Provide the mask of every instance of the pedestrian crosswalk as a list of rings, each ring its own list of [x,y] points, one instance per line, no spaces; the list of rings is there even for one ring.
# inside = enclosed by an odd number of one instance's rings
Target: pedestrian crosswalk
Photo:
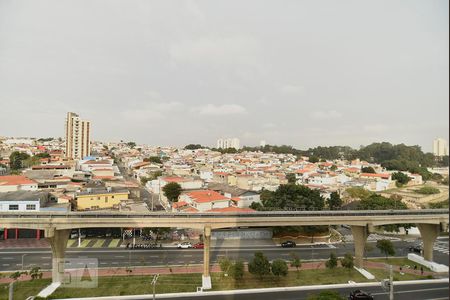
[[[433,248],[434,250],[448,255],[449,253],[449,244],[445,242],[437,241],[436,241]]]
[[[369,234],[368,238],[367,236],[367,241],[372,241],[385,240],[398,241],[402,240],[400,238],[387,236],[376,234]],[[352,235],[350,234],[346,234],[348,235],[343,235],[343,240],[346,242],[351,242],[354,240]]]

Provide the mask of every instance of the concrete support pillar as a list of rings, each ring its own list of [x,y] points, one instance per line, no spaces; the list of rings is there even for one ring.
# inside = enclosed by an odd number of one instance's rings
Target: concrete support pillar
[[[363,268],[363,260],[364,256],[365,246],[367,239],[367,230],[366,226],[351,226],[351,229],[354,241],[355,255],[354,265],[359,268]]]
[[[52,282],[54,283],[58,282],[62,283],[64,274],[64,262],[65,252],[67,245],[68,240],[71,230],[69,229],[60,230],[56,230],[52,228],[53,229],[45,229],[45,236],[49,242],[51,246],[52,252]]]
[[[204,260],[203,269],[202,284],[202,288],[205,289],[211,289],[212,287],[210,273],[210,253],[211,231],[211,227],[207,226],[204,229],[203,240],[204,238]]]
[[[423,256],[425,260],[429,261],[433,261],[433,246],[436,239],[439,234],[440,230],[440,224],[417,224],[417,226],[420,232],[422,238],[423,244]]]
[[[15,239],[17,240],[19,235],[19,231],[18,228],[15,228]]]
[[[8,230],[6,227],[4,230],[4,239],[7,240],[8,238]]]

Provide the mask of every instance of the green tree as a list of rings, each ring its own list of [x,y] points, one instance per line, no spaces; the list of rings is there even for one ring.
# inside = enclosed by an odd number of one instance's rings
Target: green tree
[[[271,271],[270,264],[270,263],[266,256],[261,252],[256,252],[253,259],[248,263],[248,270],[251,274],[259,276],[259,278],[261,278],[266,275],[269,275]]]
[[[337,166],[336,165],[332,165],[330,168],[331,171],[336,171],[337,170]]]
[[[147,182],[151,180],[149,177],[141,177],[140,179],[141,185],[145,186]]]
[[[295,184],[297,179],[296,180],[296,175],[293,173],[288,173],[290,174],[286,174],[286,179],[287,179],[289,184]]]
[[[136,143],[134,142],[127,142],[126,145],[131,148],[134,148],[136,145]]]
[[[341,208],[343,203],[342,200],[337,192],[332,192],[329,199],[327,199],[327,203],[330,210],[337,210]]]
[[[39,153],[35,155],[35,157],[40,158],[50,158],[50,154],[46,152],[41,152],[43,153]]]
[[[154,163],[161,164],[163,163],[160,157],[158,156],[151,156],[149,157],[144,159],[145,162],[150,162]]]
[[[353,268],[354,264],[354,260],[353,256],[349,253],[346,253],[344,257],[344,258],[341,259],[341,265],[349,270],[351,270]]]
[[[174,182],[167,183],[162,189],[164,193],[164,194],[169,200],[170,201],[175,202],[179,199],[178,198],[182,191],[182,187],[178,183]]]
[[[327,260],[325,264],[328,269],[333,269],[337,267],[337,263],[338,261],[335,253],[331,251],[329,259]]]
[[[369,166],[370,167],[362,167],[361,170],[362,173],[376,173],[373,167]]]
[[[35,267],[32,268],[28,273],[31,277],[32,280],[37,279],[41,279],[43,275],[42,271],[40,271],[40,267],[35,266]]]
[[[302,265],[302,263],[300,257],[294,252],[293,251],[290,255],[292,260],[291,261],[291,267],[295,267],[297,271],[298,272]]]
[[[230,271],[230,275],[236,280],[242,279],[244,274],[244,264],[242,261],[238,260],[239,261],[235,261],[231,266]]]
[[[303,185],[285,184],[287,185],[280,185],[275,192],[267,191],[263,191],[260,196],[263,206],[267,210],[323,210],[325,203],[324,199],[318,190],[313,190]]]
[[[10,274],[9,277],[10,278],[14,280],[15,281],[21,277],[22,275],[26,275],[29,273],[25,272],[16,271],[16,272]]]
[[[369,210],[377,210],[398,209],[407,209],[407,205],[397,198],[387,198],[377,194],[373,194],[370,196],[362,200],[358,203],[358,209]]]
[[[308,295],[307,300],[346,300],[346,298],[342,297],[338,292],[332,291],[322,291],[320,292],[321,293]]]
[[[395,249],[392,242],[389,240],[383,239],[377,241],[376,246],[380,251],[381,252],[385,255],[387,261],[388,256],[392,256],[395,255]]]
[[[275,276],[287,276],[288,272],[288,266],[286,262],[284,260],[280,259],[277,259],[273,261],[271,266],[272,272]]]
[[[15,152],[12,152],[9,158],[10,162],[10,168],[13,170],[18,170],[23,168],[23,161],[30,158],[30,157],[31,156],[26,153],[17,151],[13,151]]]
[[[315,163],[319,162],[319,158],[316,156],[310,156],[309,158],[309,162],[311,163]]]
[[[392,179],[397,181],[397,186],[401,186],[408,183],[410,180],[410,178],[405,174],[401,172],[396,172],[392,174]]]
[[[232,261],[227,257],[221,257],[219,260],[219,265],[221,270],[224,274],[228,274],[232,265]]]
[[[189,144],[185,146],[184,149],[189,150],[203,149],[207,149],[207,147],[205,147],[199,144]]]

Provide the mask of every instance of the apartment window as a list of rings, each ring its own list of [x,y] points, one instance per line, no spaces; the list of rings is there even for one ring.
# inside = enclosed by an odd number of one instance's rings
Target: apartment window
[[[97,200],[100,200],[100,197],[97,197]]]
[[[105,203],[108,203],[108,197],[105,198]]]
[[[26,206],[26,210],[36,210],[36,205],[34,204],[27,204]]]
[[[15,210],[19,210],[19,205],[9,205],[9,209],[10,211]]]
[[[114,195],[112,195],[111,198],[114,199]]]

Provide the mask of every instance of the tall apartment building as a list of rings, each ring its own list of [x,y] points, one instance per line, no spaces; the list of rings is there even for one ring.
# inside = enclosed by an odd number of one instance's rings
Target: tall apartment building
[[[90,156],[90,121],[82,120],[76,113],[68,112],[65,124],[66,142],[66,147],[65,154],[67,158],[74,159],[81,159],[86,156]]]
[[[217,140],[217,148],[221,149],[234,148],[238,150],[239,148],[240,150],[240,143],[239,139],[235,138],[225,138],[227,139],[222,138]]]
[[[434,155],[439,157],[449,155],[449,151],[446,140],[441,138],[438,138],[433,141],[433,153]]]

